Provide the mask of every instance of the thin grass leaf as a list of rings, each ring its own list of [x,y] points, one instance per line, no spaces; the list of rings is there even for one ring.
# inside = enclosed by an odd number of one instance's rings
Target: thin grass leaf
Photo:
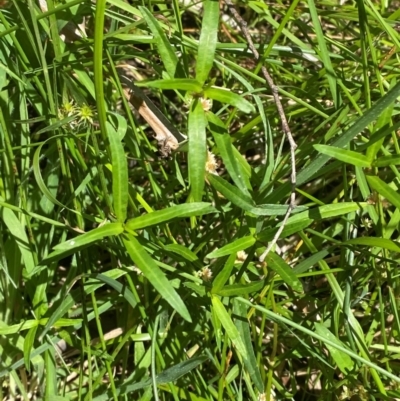
[[[196,64],[196,79],[203,85],[208,78],[213,65],[215,52],[218,36],[219,14],[219,1],[211,0],[207,0],[203,2],[204,11],[198,49]]]
[[[358,167],[364,167],[366,168],[371,167],[371,161],[365,156],[357,152],[345,149],[343,149],[327,145],[318,145],[312,145],[317,151],[323,154],[337,159],[346,163],[351,164]]]
[[[171,284],[156,263],[137,240],[134,236],[128,234],[124,234],[123,241],[127,251],[133,261],[149,281],[160,294],[186,321],[191,322],[191,318],[187,308],[178,294],[174,289]]]
[[[236,254],[234,253],[229,256],[229,257],[226,261],[223,268],[218,274],[213,281],[212,286],[212,293],[217,293],[225,284],[228,281],[233,269],[236,258]]]
[[[255,293],[259,291],[264,288],[266,284],[265,280],[260,280],[262,281],[258,281],[244,284],[238,283],[230,285],[227,285],[217,291],[213,287],[213,293],[222,297],[230,297]]]
[[[37,325],[30,328],[28,332],[25,337],[24,344],[24,357],[25,365],[26,369],[30,372],[31,353],[36,336],[37,329],[38,327],[38,323]]]
[[[400,163],[400,155],[389,155],[385,156],[381,156],[372,162],[372,166],[375,167],[385,167],[393,165],[399,165]]]
[[[192,262],[199,260],[198,256],[192,251],[189,249],[179,244],[169,244],[164,246],[164,249],[168,251],[173,252],[181,256],[185,259]]]

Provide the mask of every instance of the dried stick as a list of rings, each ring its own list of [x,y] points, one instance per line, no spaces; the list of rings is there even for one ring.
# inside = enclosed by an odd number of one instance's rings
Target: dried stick
[[[279,97],[278,89],[273,80],[266,67],[262,65],[261,70],[272,92],[274,101],[281,121],[283,131],[286,136],[290,146],[291,164],[291,191],[288,208],[281,225],[267,248],[259,258],[260,262],[264,261],[267,255],[278,240],[295,205],[296,174],[295,155],[295,151],[297,147],[289,127],[282,103]],[[241,17],[235,8],[231,0],[224,0],[230,11],[239,25],[242,32],[249,46],[249,47],[257,61],[260,61],[260,56],[255,46],[248,29],[246,21]]]

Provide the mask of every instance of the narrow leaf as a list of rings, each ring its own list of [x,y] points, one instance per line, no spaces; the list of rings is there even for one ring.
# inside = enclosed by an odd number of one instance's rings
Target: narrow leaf
[[[393,205],[397,208],[400,209],[400,196],[398,192],[392,188],[386,183],[376,176],[366,176],[368,183],[372,189],[373,189],[385,198]]]
[[[201,93],[203,89],[201,83],[194,79],[184,78],[179,79],[160,80],[150,81],[145,81],[135,82],[135,85],[141,87],[149,87],[167,90],[181,90],[188,91],[196,93]]]
[[[337,159],[346,163],[354,165],[358,167],[370,167],[371,163],[369,159],[365,156],[357,152],[345,149],[335,147],[326,145],[320,145],[316,144],[318,145],[313,145],[316,150],[321,153]]]
[[[214,61],[214,57],[218,36],[219,12],[219,1],[207,0],[203,3],[204,9],[201,31],[199,42],[198,53],[196,64],[196,79],[203,85],[208,78]]]
[[[322,342],[323,346],[327,347],[333,359],[343,374],[348,374],[353,369],[354,365],[353,361],[348,354],[342,352],[338,349],[325,342]],[[336,343],[339,346],[345,348],[345,345],[326,328],[323,324],[319,323],[314,323],[316,333],[332,342]]]
[[[107,121],[107,133],[110,146],[112,166],[112,185],[114,209],[115,214],[119,222],[122,222],[126,221],[128,200],[128,166],[123,146],[121,140],[116,131],[111,124]]]
[[[377,247],[390,250],[396,252],[400,252],[400,245],[399,243],[389,239],[376,237],[359,237],[361,238],[357,238],[349,240],[343,243],[345,245],[362,245],[367,246],[373,248],[373,247]]]
[[[215,293],[219,291],[225,284],[228,281],[233,269],[235,260],[236,260],[236,254],[231,254],[228,259],[227,259],[223,268],[218,274],[213,281],[212,286],[212,293]]]
[[[149,281],[165,300],[187,321],[191,322],[191,317],[184,303],[163,272],[134,236],[129,234],[125,234],[123,239],[126,249],[132,260],[142,272]]]
[[[183,218],[217,212],[217,211],[210,203],[200,202],[193,202],[195,203],[176,205],[178,206],[172,206],[165,209],[146,214],[129,220],[126,224],[126,228],[131,230],[135,230],[151,226],[160,224],[178,218]]]
[[[123,223],[110,223],[96,228],[86,233],[64,242],[53,247],[53,249],[58,250],[68,250],[79,249],[82,247],[87,246],[106,237],[111,236],[120,235],[123,231]]]
[[[220,102],[224,104],[229,104],[237,108],[245,113],[254,113],[255,109],[253,105],[241,96],[227,89],[211,87],[204,90],[204,96]]]
[[[296,275],[293,270],[281,257],[277,255],[273,252],[271,252],[267,255],[266,260],[268,267],[275,271],[282,279],[283,281],[295,291],[299,292],[303,292],[303,288],[302,284]]]
[[[190,195],[192,202],[199,202],[202,198],[205,180],[205,168],[207,155],[206,140],[206,122],[203,108],[200,101],[195,100],[192,105],[188,121],[188,138],[189,148],[188,152],[189,172],[189,178],[191,189]]]
[[[213,258],[218,258],[224,256],[233,254],[236,256],[237,252],[247,249],[253,245],[257,240],[252,236],[245,236],[234,241],[226,245],[219,249],[215,250],[207,255],[206,254],[206,258],[212,259]]]
[[[230,315],[229,315],[224,306],[220,300],[217,296],[212,296],[212,303],[215,314],[221,323],[226,332],[226,333],[241,356],[245,359],[249,358],[248,357],[247,351],[239,332],[233,322]]]

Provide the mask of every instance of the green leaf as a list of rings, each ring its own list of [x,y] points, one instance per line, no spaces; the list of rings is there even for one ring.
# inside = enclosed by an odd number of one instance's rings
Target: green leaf
[[[126,249],[132,260],[142,272],[149,281],[165,300],[187,321],[191,322],[191,317],[184,303],[163,272],[134,236],[128,234],[124,234],[123,241],[125,245]]]
[[[131,230],[135,230],[148,227],[153,225],[157,225],[178,218],[183,218],[212,213],[217,211],[210,203],[200,202],[193,202],[195,203],[176,205],[178,206],[172,206],[165,209],[146,214],[129,220],[126,224],[126,228]]]
[[[207,174],[207,178],[213,187],[219,192],[227,199],[237,206],[246,211],[258,216],[267,216],[284,215],[287,211],[288,205],[261,205],[255,206],[253,201],[251,197],[245,194],[241,191],[235,186],[229,183],[222,178],[216,175],[212,174]],[[304,207],[296,207],[294,211],[295,212],[304,210]]]
[[[198,202],[202,199],[205,180],[205,168],[207,157],[206,134],[206,122],[203,108],[200,101],[196,100],[192,104],[188,121],[188,140],[189,148],[188,152],[189,174],[189,180],[191,189],[190,196],[192,202]]]
[[[271,252],[267,255],[266,260],[268,267],[277,273],[287,285],[297,292],[303,292],[303,288],[302,284],[296,275],[293,270],[281,257],[277,255],[273,252]]]
[[[3,207],[1,209],[1,217],[4,223],[10,232],[12,237],[15,241],[21,254],[25,269],[28,276],[32,273],[34,269],[36,264],[34,259],[32,250],[30,248],[29,241],[24,227],[13,211],[7,208]],[[4,199],[0,197],[1,201]]]
[[[248,190],[251,190],[250,182],[234,153],[234,147],[232,143],[231,138],[223,122],[214,114],[208,111],[207,118],[209,122],[209,128],[212,134],[223,161],[226,169],[239,190],[241,190],[245,195],[250,196]]]
[[[369,124],[378,118],[384,111],[388,107],[393,103],[400,94],[400,82],[382,97],[355,122],[348,130],[332,143],[332,146],[343,148],[347,146],[349,142],[365,128]],[[301,170],[297,177],[297,185],[301,185],[314,176],[330,158],[330,156],[324,155],[318,155],[309,165]],[[290,184],[287,184],[287,190],[290,190]],[[277,193],[275,194],[280,197],[282,195]]]
[[[170,43],[167,37],[157,21],[149,10],[142,6],[138,6],[139,9],[143,16],[153,35],[157,45],[158,53],[170,78],[180,77],[184,77],[185,75],[173,48]]]
[[[392,188],[386,183],[376,176],[366,176],[368,183],[372,189],[373,189],[385,198],[393,205],[397,208],[400,209],[400,196],[397,191]]]
[[[236,240],[231,243],[229,243],[221,248],[213,251],[205,256],[206,258],[211,259],[233,254],[236,258],[236,253],[243,250],[247,249],[253,245],[257,241],[253,236],[246,236]]]
[[[111,287],[125,298],[128,303],[133,307],[131,308],[136,308],[137,302],[132,292],[124,285],[112,278],[103,274],[98,274],[94,277],[98,280],[110,286]]]
[[[245,359],[249,358],[248,357],[247,351],[239,332],[232,320],[231,317],[226,310],[224,306],[220,300],[217,296],[212,296],[211,301],[212,299],[212,305],[216,316],[222,325],[226,332],[226,333],[240,355]]]
[[[385,156],[381,156],[372,162],[372,166],[375,167],[384,167],[392,165],[399,165],[400,163],[400,155],[389,155]]]
[[[354,366],[354,362],[349,356],[348,354],[342,352],[338,349],[323,341],[322,344],[327,347],[333,359],[343,374],[349,374],[349,372],[353,370]],[[321,323],[314,323],[316,333],[341,347],[345,348],[345,345]]]
[[[219,14],[219,1],[207,0],[203,2],[204,11],[198,49],[198,53],[196,63],[196,79],[203,85],[208,78],[214,61],[214,57],[218,36]]]
[[[53,247],[53,249],[58,251],[69,250],[75,250],[87,246],[104,238],[110,236],[114,236],[118,235],[122,233],[124,229],[123,223],[109,223],[102,226],[96,228],[86,233],[64,242]]]
[[[167,90],[181,90],[188,91],[196,93],[200,93],[204,90],[200,82],[194,79],[184,78],[178,79],[161,80],[149,81],[145,81],[135,82],[135,85],[141,87],[149,87]]]
[[[255,356],[251,332],[250,331],[250,326],[247,317],[247,307],[243,303],[236,301],[233,302],[235,316],[236,314],[241,319],[235,319],[235,325],[238,330],[243,341],[247,352],[248,357],[244,359],[244,364],[247,371],[250,377],[256,385],[257,389],[260,393],[264,393],[264,384],[262,379],[257,361]]]
[[[217,291],[213,287],[213,293],[222,297],[229,297],[248,294],[259,291],[266,286],[265,280],[261,280],[253,282],[244,284],[240,283],[236,283],[231,285],[227,285]]]
[[[29,329],[29,330],[25,337],[24,344],[24,357],[25,365],[28,371],[30,371],[30,357],[33,346],[35,339],[38,326],[38,324]]]
[[[182,245],[178,244],[169,244],[164,246],[165,250],[173,252],[181,256],[187,260],[193,262],[199,260],[197,255],[192,251]]]
[[[362,245],[367,246],[372,248],[375,247],[386,249],[396,252],[400,252],[400,245],[399,243],[389,239],[376,237],[360,237],[343,242],[343,245]]]
[[[127,214],[128,196],[128,167],[123,145],[122,144],[121,139],[111,124],[107,121],[106,123],[107,127],[107,133],[110,146],[112,166],[112,185],[114,209],[115,214],[119,222],[123,223],[126,219]]]
[[[254,113],[255,109],[253,105],[241,96],[227,89],[211,87],[204,89],[204,96],[220,102],[225,104],[229,104],[237,108],[245,113]]]
[[[360,167],[370,167],[371,163],[369,159],[365,156],[357,152],[345,149],[335,147],[326,145],[321,145],[315,144],[317,145],[313,145],[316,150],[321,153],[337,159],[346,163],[354,165]]]
[[[236,254],[231,254],[225,263],[224,267],[223,268],[218,274],[213,281],[212,286],[212,293],[215,293],[219,291],[225,284],[228,281],[233,269],[236,258]]]

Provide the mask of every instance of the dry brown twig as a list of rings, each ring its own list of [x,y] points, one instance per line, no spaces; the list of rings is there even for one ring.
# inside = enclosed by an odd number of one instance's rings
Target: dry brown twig
[[[288,208],[281,225],[275,235],[273,239],[269,244],[267,248],[259,258],[260,262],[264,261],[267,255],[278,240],[295,205],[296,172],[295,159],[295,151],[297,147],[289,127],[282,103],[279,97],[278,88],[274,83],[274,82],[266,67],[262,64],[261,69],[262,73],[268,84],[272,92],[275,105],[276,105],[280,119],[281,119],[282,129],[288,140],[290,146],[291,164],[291,191]],[[257,62],[260,62],[260,55],[256,48],[249,32],[246,21],[239,15],[231,0],[224,0],[240,28]]]

